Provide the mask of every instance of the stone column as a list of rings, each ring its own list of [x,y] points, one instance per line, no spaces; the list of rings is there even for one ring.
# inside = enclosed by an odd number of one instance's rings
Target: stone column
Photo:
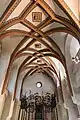
[[[68,110],[69,120],[78,120],[76,113],[74,108],[69,108]]]
[[[19,120],[21,120],[22,114],[22,110],[21,108]]]
[[[9,114],[6,120],[12,120],[13,112],[14,108],[15,100],[12,99],[10,108],[9,113]]]
[[[57,120],[56,111],[55,109],[57,108],[54,108],[51,114],[51,120]]]
[[[10,108],[9,113],[9,114],[6,120],[18,120],[18,118],[20,107],[21,102],[18,100],[14,100],[12,99]]]
[[[55,120],[58,120],[58,111],[57,104],[55,110],[54,108]]]
[[[78,105],[78,120],[80,120],[80,105]]]
[[[60,120],[68,120],[68,117],[67,110],[64,106],[64,102],[62,94],[63,94],[60,87],[57,88],[58,98],[57,106],[58,118]]]
[[[66,80],[62,81],[62,86],[64,99],[64,107],[67,109],[68,113],[69,120],[78,120],[77,115],[76,108],[75,104],[74,104],[71,96],[69,92],[68,87],[65,81]]]
[[[56,106],[56,120],[57,120],[58,117],[58,120],[62,120],[61,107],[58,103]]]
[[[2,117],[3,110],[7,96],[8,96],[8,91],[7,90],[1,95],[0,96],[0,120],[1,120],[1,115]]]
[[[14,118],[11,120],[18,120],[19,113],[20,109],[21,102],[19,100],[15,100],[15,103],[13,115]]]
[[[64,104],[60,104],[62,105],[58,104],[57,107],[58,116],[58,120],[69,120],[67,109],[64,107]]]

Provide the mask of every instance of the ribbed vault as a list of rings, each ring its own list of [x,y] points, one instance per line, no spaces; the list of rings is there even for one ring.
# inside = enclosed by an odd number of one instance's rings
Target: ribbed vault
[[[58,9],[62,9],[66,17],[56,14],[56,11],[52,11],[54,10],[48,5],[46,1],[42,0],[32,0],[28,1],[28,4],[26,4],[25,0],[12,0],[8,7],[3,14],[0,21],[0,39],[2,39],[8,36],[15,36],[13,35],[23,36],[23,38],[17,46],[18,47],[15,47],[10,57],[10,59],[7,71],[5,76],[4,85],[3,83],[2,93],[7,89],[9,81],[10,71],[11,73],[11,68],[15,62],[24,56],[25,56],[25,58],[21,63],[18,70],[15,86],[13,99],[14,97],[15,99],[19,75],[23,72],[26,71],[26,73],[24,77],[23,76],[22,84],[27,76],[29,76],[35,73],[36,72],[40,72],[45,74],[51,78],[56,86],[57,81],[56,83],[55,81],[56,79],[54,75],[55,74],[60,83],[59,72],[57,67],[55,63],[50,57],[51,57],[55,58],[61,62],[64,67],[66,74],[70,92],[72,95],[72,91],[69,77],[67,69],[65,57],[63,52],[60,47],[55,41],[55,40],[50,37],[50,35],[54,35],[56,33],[63,33],[72,35],[74,37],[80,42],[80,39],[79,26],[75,20],[74,17],[73,13],[72,16],[70,15],[68,10],[62,5],[60,0],[54,0],[55,4],[60,8]],[[46,13],[46,18],[39,23],[38,25],[34,25],[33,22],[29,21],[29,19],[27,19],[27,16],[37,7],[39,7],[41,11],[42,10],[45,15]],[[21,3],[25,3],[26,5],[20,13],[20,14],[14,17],[10,17],[14,15],[15,11],[17,11],[18,8]],[[54,27],[44,32],[43,29],[52,23],[59,24],[59,26]],[[19,26],[24,26],[23,29],[18,29],[21,27]],[[36,43],[37,45],[39,47],[36,47]],[[51,0],[52,2],[54,1],[52,0]],[[31,37],[31,41],[30,39]]]

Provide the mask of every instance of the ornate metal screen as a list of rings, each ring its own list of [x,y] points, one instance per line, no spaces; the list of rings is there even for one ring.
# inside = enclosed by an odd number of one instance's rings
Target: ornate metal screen
[[[53,113],[56,107],[56,99],[55,94],[46,93],[46,94],[41,96],[37,93],[33,94],[30,94],[27,98],[26,95],[22,95],[20,99],[21,103],[19,114],[18,120],[55,120],[54,117],[56,116],[53,116]]]

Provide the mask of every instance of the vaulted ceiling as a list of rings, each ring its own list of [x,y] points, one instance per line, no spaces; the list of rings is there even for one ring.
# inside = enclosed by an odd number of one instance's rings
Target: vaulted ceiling
[[[68,81],[70,89],[71,90],[66,64],[64,52],[65,42],[67,34],[69,34],[76,38],[80,43],[79,23],[77,19],[71,11],[64,1],[58,0],[11,0],[13,1],[9,0],[8,1],[5,6],[6,9],[2,9],[0,21],[0,39],[4,41],[6,41],[7,40],[3,40],[11,36],[10,41],[13,37],[13,40],[8,43],[11,47],[5,45],[5,49],[9,49],[9,51],[11,51],[9,64],[5,78],[2,93],[8,84],[8,79],[12,65],[14,64],[18,64],[18,72],[16,80],[16,84],[15,87],[16,87],[19,75],[26,70],[24,78],[27,76],[34,74],[36,72],[41,72],[47,75],[52,79],[56,79],[56,77],[59,79],[58,65],[57,67],[55,60],[56,58],[56,61],[60,61],[64,67],[68,78]],[[20,42],[19,40],[16,44],[17,37],[19,39],[20,37]],[[38,19],[37,16],[36,16],[38,13]],[[15,43],[14,45],[12,44]],[[55,85],[55,80],[54,83]]]

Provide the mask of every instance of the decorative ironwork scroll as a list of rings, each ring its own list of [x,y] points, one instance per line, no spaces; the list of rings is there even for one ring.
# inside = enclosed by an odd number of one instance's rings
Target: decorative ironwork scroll
[[[18,120],[48,120],[47,115],[47,114],[51,114],[56,107],[56,98],[55,94],[53,94],[47,93],[41,96],[37,93],[33,94],[31,94],[27,97],[26,98],[26,94],[21,96],[20,100],[21,102],[20,110],[19,119]],[[22,116],[21,119],[20,118],[20,116]],[[21,114],[23,115],[20,115]]]

